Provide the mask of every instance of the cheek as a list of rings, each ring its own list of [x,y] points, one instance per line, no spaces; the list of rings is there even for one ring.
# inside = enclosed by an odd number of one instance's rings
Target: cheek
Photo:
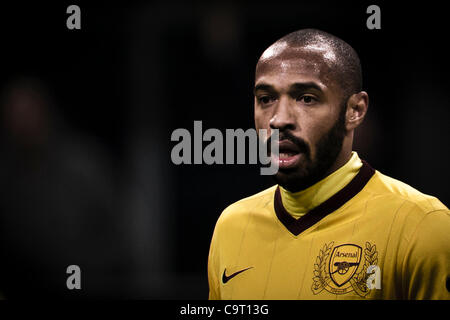
[[[329,112],[319,112],[315,114],[307,116],[305,114],[303,117],[303,132],[302,136],[309,144],[311,148],[312,155],[315,156],[317,148],[317,145],[322,138],[329,133],[334,124],[332,120],[333,116],[330,116]]]
[[[257,130],[262,129],[269,129],[270,120],[267,112],[263,112],[260,108],[255,107],[254,111],[255,127]]]

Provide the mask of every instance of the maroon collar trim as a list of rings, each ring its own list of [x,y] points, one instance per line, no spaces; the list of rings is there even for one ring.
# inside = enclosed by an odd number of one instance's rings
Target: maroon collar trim
[[[362,160],[363,165],[357,175],[342,189],[330,198],[298,219],[293,218],[286,210],[283,206],[280,191],[278,186],[275,192],[274,206],[276,214],[281,223],[294,235],[298,235],[318,222],[326,216],[339,208],[363,189],[372,176],[374,175],[375,171],[368,163]]]

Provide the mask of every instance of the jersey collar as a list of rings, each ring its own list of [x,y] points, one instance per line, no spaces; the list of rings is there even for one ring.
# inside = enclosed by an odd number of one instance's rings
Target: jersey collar
[[[293,193],[284,189],[281,185],[279,188],[283,205],[287,212],[297,219],[299,218],[331,197],[348,184],[358,173],[362,167],[362,163],[356,152],[352,150],[352,154],[349,160],[342,166],[330,174],[313,185],[303,190]]]
[[[289,214],[283,205],[279,188],[278,186],[275,192],[274,207],[276,215],[280,221],[295,237],[318,222],[326,216],[336,210],[361,191],[373,175],[375,171],[368,163],[362,160],[363,165],[356,176],[344,187],[330,198],[308,212],[298,219],[296,219]]]

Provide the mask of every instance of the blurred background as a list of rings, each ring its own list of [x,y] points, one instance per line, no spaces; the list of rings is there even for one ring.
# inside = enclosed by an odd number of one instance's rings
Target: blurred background
[[[449,204],[449,66],[446,42],[448,30],[446,12],[436,1],[419,4],[378,1],[333,1],[212,2],[150,1],[92,2],[74,0],[55,3],[19,2],[2,6],[0,13],[1,54],[0,59],[0,294],[8,298],[22,297],[184,299],[207,299],[207,259],[210,241],[216,220],[225,206],[273,185],[272,179],[260,175],[258,165],[174,165],[171,161],[171,132],[177,128],[185,128],[193,132],[193,120],[201,120],[204,128],[253,128],[253,81],[255,64],[265,48],[287,33],[306,27],[318,28],[340,37],[352,45],[361,56],[365,88],[370,98],[369,115],[357,134],[354,149],[375,168]],[[66,290],[66,267],[74,264],[80,266],[82,290]],[[368,30],[366,9],[372,3],[381,7],[381,30]],[[66,8],[75,3],[81,8],[81,30],[68,30]]]

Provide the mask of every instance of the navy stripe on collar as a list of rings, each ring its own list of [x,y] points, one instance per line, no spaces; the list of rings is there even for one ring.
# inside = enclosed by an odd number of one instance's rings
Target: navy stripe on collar
[[[298,235],[318,222],[326,216],[339,208],[363,189],[372,176],[374,175],[375,171],[368,163],[362,160],[363,165],[357,175],[343,188],[327,200],[304,215],[300,218],[296,219],[289,214],[283,206],[279,187],[275,190],[274,207],[277,216],[280,221],[290,232],[296,236]]]

